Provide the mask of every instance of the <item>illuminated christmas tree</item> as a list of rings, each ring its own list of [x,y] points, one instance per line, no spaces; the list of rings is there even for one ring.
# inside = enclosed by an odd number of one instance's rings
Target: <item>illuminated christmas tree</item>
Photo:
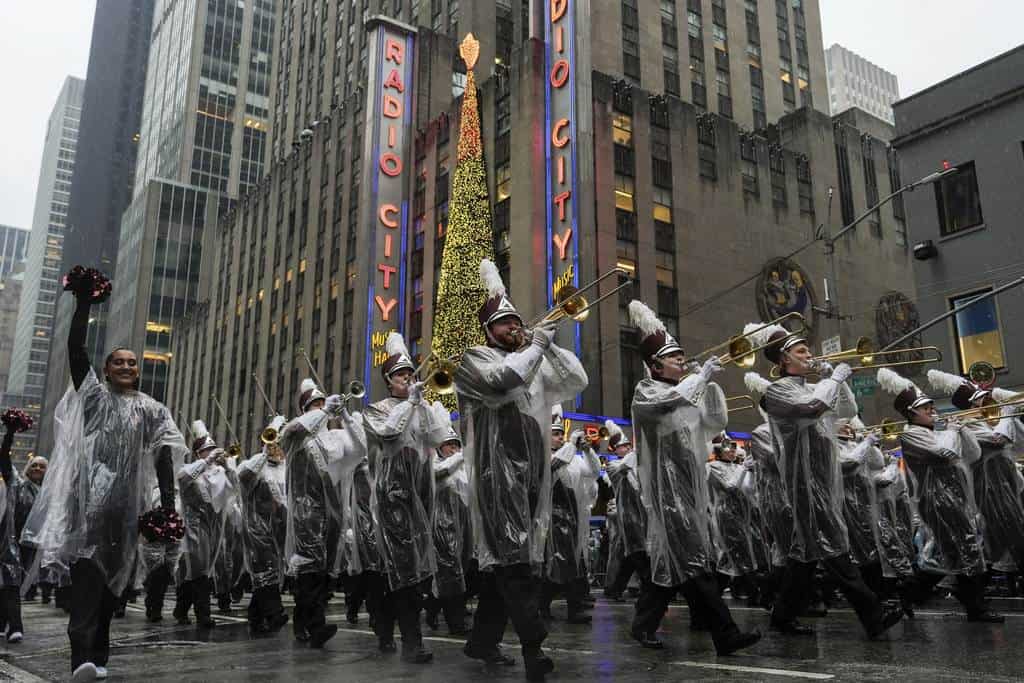
[[[493,259],[493,235],[486,172],[482,153],[481,128],[474,74],[473,70],[479,55],[479,44],[470,33],[460,45],[460,53],[467,66],[467,81],[462,103],[457,159],[449,208],[449,219],[439,279],[432,340],[432,351],[438,358],[452,358],[472,346],[485,344],[485,339],[476,314],[485,301],[485,291],[480,281],[479,270],[481,261],[486,258]],[[429,397],[439,399],[453,412],[457,407],[455,394]]]

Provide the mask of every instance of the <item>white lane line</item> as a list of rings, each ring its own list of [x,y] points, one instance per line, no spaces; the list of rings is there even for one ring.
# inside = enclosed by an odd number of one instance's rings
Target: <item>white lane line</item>
[[[545,645],[543,650],[551,652],[563,652],[591,656],[595,656],[598,652],[576,648],[561,648]],[[463,638],[456,638],[440,636],[429,636],[425,635],[421,638],[426,641],[432,641],[450,643],[460,645],[464,645],[467,641]],[[374,632],[360,629],[344,628],[338,627],[338,633],[346,633],[359,634],[369,636],[375,636]],[[518,646],[518,641],[503,644],[511,646]],[[328,619],[329,624],[332,621]]]
[[[247,619],[219,613],[210,615],[216,621],[220,620],[237,623],[248,623]],[[145,609],[136,605],[128,604],[125,608],[133,611],[145,613]],[[183,627],[187,625],[179,625],[179,627]]]
[[[914,609],[915,615],[957,617],[965,617],[967,615],[952,609],[944,611]],[[759,612],[768,616],[769,612],[763,608],[757,607],[734,606],[726,604],[731,612]],[[634,605],[630,604],[608,603],[599,603],[610,609],[634,609]],[[855,614],[855,610],[848,608],[829,608],[829,614]],[[999,613],[1008,618],[1024,618],[1024,612],[1001,611]],[[682,605],[670,604],[670,609],[688,611],[688,606]],[[827,617],[807,617],[808,623],[813,623],[818,620],[825,620]],[[557,600],[552,604],[557,604]]]
[[[0,679],[5,681],[9,680],[18,683],[46,683],[46,680],[14,665],[5,661],[0,661]]]
[[[810,672],[734,665],[688,661],[670,662],[676,665],[690,667],[737,672],[742,673],[760,674],[796,678],[802,678],[814,680],[826,680],[833,679],[835,675]]]

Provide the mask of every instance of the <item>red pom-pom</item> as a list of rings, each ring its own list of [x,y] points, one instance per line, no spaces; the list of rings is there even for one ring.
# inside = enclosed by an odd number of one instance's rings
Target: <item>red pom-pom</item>
[[[75,292],[76,296],[87,295],[92,303],[99,303],[105,301],[111,294],[112,286],[108,278],[98,270],[77,265],[62,277],[63,290]]]
[[[33,425],[33,420],[28,414],[21,410],[12,408],[7,410],[0,416],[0,420],[10,431],[19,432],[24,432],[30,430]]]
[[[181,540],[184,535],[184,527],[180,517],[175,511],[161,508],[155,508],[139,517],[139,532],[148,542],[173,542]]]

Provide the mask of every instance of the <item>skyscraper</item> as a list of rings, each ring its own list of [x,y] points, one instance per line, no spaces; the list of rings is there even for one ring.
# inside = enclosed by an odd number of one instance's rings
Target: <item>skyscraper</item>
[[[0,279],[0,387],[6,388],[8,379],[13,349],[20,297],[24,276],[24,262],[20,261],[6,276]],[[0,396],[4,396],[4,391],[0,391]]]
[[[121,217],[131,200],[150,35],[155,0],[99,0],[96,5],[75,168],[72,181],[61,271],[79,264],[98,268],[117,282],[115,269]],[[39,431],[38,448],[47,453],[53,444],[53,410],[68,386],[69,376],[66,342],[74,302],[72,296],[59,296]],[[90,357],[97,368],[109,350],[106,343],[109,302],[93,308],[87,344]]]
[[[85,80],[69,76],[64,82],[48,121],[34,211],[32,227],[7,390],[38,421],[45,385],[48,358],[57,298],[59,294],[63,244],[72,178],[76,157]],[[18,435],[13,452],[24,457],[34,446],[36,433],[35,429]]]
[[[25,259],[29,240],[30,231],[25,229],[11,226],[0,225],[0,280],[6,277],[14,268],[17,264]],[[0,383],[0,389],[6,386]]]
[[[830,105],[832,114],[839,114],[851,108],[858,108],[869,113],[891,125],[896,125],[892,106],[899,98],[899,87],[896,75],[881,68],[864,58],[838,44],[834,44],[825,51]]]
[[[111,301],[110,343],[133,348],[142,360],[141,388],[161,400],[164,395],[173,322],[201,292],[201,264],[212,256],[204,250],[218,214],[238,195],[262,176],[268,136],[271,54],[277,3],[273,0],[255,0],[245,3],[226,0],[158,0],[154,13],[132,202],[121,221],[116,284]]]

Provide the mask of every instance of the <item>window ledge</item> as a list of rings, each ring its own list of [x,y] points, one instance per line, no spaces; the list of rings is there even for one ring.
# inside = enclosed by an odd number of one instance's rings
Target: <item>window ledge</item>
[[[968,235],[984,230],[988,227],[984,222],[979,225],[956,232],[939,238],[938,243],[943,243]]]

